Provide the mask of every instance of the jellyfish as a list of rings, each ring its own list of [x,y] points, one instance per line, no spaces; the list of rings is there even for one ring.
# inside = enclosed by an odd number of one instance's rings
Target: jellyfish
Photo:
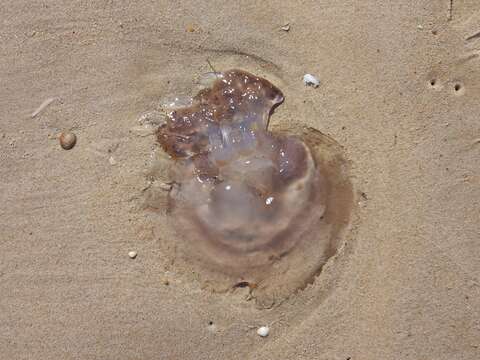
[[[248,285],[258,298],[276,302],[278,296],[284,298],[311,282],[337,247],[340,231],[348,222],[352,200],[352,190],[345,171],[347,164],[341,153],[341,147],[333,140],[317,131],[297,125],[297,131],[270,131],[269,122],[274,110],[285,100],[281,90],[265,79],[241,70],[231,70],[220,73],[210,73],[203,80],[204,87],[189,101],[173,102],[166,109],[166,118],[156,132],[158,142],[169,158],[169,175],[173,185],[168,195],[169,218],[178,235],[177,240],[186,264],[194,269],[215,290],[233,288],[239,284]]]

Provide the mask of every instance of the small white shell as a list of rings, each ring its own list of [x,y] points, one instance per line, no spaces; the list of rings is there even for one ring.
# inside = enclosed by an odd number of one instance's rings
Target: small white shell
[[[268,326],[262,326],[257,329],[257,334],[262,337],[264,337],[268,336],[269,332],[269,330],[270,330]]]
[[[316,88],[317,87],[320,85],[320,81],[314,76],[310,74],[305,74],[303,77],[303,81],[306,86],[312,86]]]
[[[132,259],[136,258],[137,254],[137,252],[135,251],[130,251],[128,254],[128,256]]]

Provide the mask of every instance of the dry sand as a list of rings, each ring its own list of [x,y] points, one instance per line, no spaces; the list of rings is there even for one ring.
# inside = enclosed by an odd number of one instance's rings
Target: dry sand
[[[477,0],[407,1],[148,1],[15,1],[0,3],[0,220],[0,359],[480,359],[480,217],[479,211],[480,189],[480,35],[480,5]],[[343,146],[352,166],[351,179],[358,194],[358,206],[340,252],[331,260],[313,285],[272,309],[258,309],[241,294],[212,294],[191,277],[178,275],[174,265],[166,264],[161,241],[138,202],[146,182],[143,173],[154,144],[153,136],[140,137],[130,131],[140,114],[152,108],[159,98],[190,90],[195,77],[208,70],[207,57],[220,70],[236,66],[273,80],[285,93],[286,101],[271,121],[302,122],[332,136]],[[73,129],[78,138],[75,148],[65,152],[54,137],[63,129]],[[305,87],[300,80],[307,71],[322,79],[319,89]],[[256,333],[256,326],[271,324],[270,336],[261,339]],[[30,114],[49,98],[56,98],[33,119]],[[139,252],[134,260],[127,255],[130,250]],[[279,30],[288,21],[290,32]]]

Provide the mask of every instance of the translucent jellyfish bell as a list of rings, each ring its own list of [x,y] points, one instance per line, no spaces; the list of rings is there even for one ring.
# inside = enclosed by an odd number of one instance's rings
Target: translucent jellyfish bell
[[[279,89],[266,80],[240,70],[230,70],[208,78],[203,89],[183,106],[174,106],[157,132],[158,141],[166,153],[171,156],[172,181],[178,185],[169,194],[169,214],[177,234],[176,240],[184,267],[194,269],[213,290],[225,290],[242,281],[251,284],[257,299],[285,297],[310,282],[338,246],[340,230],[348,224],[352,200],[352,190],[345,171],[347,164],[341,154],[341,148],[331,139],[312,129],[291,126],[289,132],[271,133],[267,127],[273,108],[282,102],[284,97]]]

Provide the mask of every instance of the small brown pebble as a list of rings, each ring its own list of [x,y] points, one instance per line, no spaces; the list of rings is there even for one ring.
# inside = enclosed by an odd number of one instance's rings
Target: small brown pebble
[[[75,146],[76,142],[76,136],[74,133],[70,132],[64,132],[66,133],[61,133],[59,137],[60,144],[63,149],[68,150],[72,149]]]

